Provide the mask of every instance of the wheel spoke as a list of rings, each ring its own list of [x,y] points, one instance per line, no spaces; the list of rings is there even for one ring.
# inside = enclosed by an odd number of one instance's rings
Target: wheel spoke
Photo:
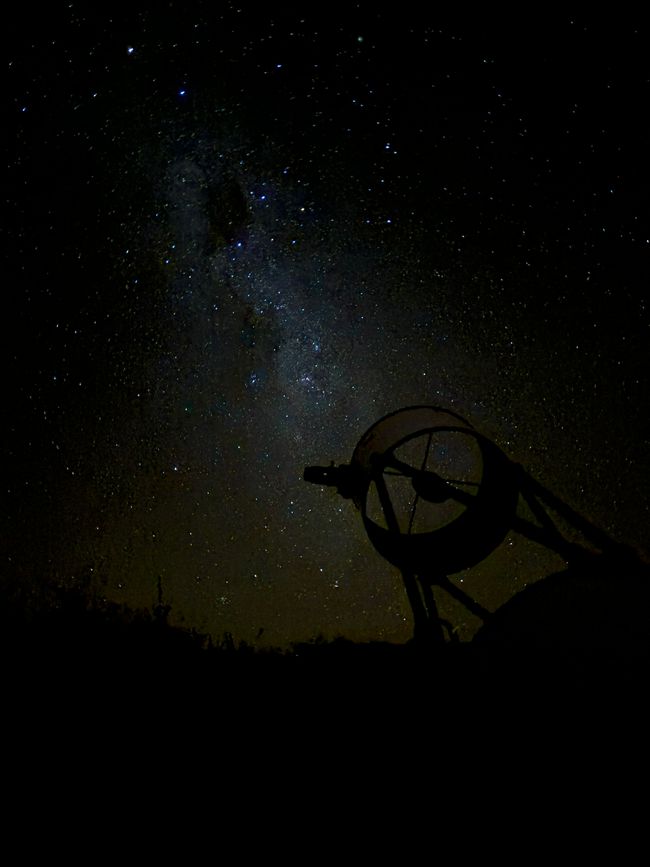
[[[427,442],[426,448],[420,469],[420,473],[425,471],[433,437],[433,431],[430,431]],[[408,528],[408,534],[411,534],[416,512],[418,501],[419,503],[419,495],[417,492],[412,505]]]
[[[381,476],[401,477],[411,481],[415,495],[408,506],[404,503],[408,511],[407,525],[404,532],[407,536],[416,532],[415,523],[419,508],[424,501],[437,504],[442,508],[443,503],[454,501],[459,505],[469,508],[473,507],[482,484],[481,480],[476,481],[466,478],[447,478],[437,470],[454,472],[448,461],[442,458],[432,460],[433,467],[429,469],[429,463],[432,457],[434,442],[434,431],[430,430],[425,433],[418,453],[420,458],[411,452],[410,460],[395,456],[395,448],[384,451],[381,472]],[[475,475],[469,468],[465,467],[458,475]]]

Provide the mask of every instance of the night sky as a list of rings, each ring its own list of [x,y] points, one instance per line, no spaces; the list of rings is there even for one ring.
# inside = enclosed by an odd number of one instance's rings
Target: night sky
[[[605,530],[648,555],[650,276],[648,218],[650,31],[640,21],[582,16],[459,18],[367,3],[325,6],[173,2],[99,11],[90,4],[58,3],[14,21],[9,36],[8,249],[3,318],[8,359],[4,406],[6,500],[2,536],[4,578],[37,597],[42,587],[82,587],[90,598],[152,609],[160,582],[172,623],[265,646],[283,646],[317,636],[405,642],[413,631],[401,576],[372,549],[352,502],[302,480],[305,465],[347,462],[363,432],[384,414],[411,404],[434,404],[460,412],[545,485]],[[563,565],[558,558],[513,535],[483,565],[455,578],[491,611],[524,586]],[[479,621],[440,597],[441,609],[470,638]]]

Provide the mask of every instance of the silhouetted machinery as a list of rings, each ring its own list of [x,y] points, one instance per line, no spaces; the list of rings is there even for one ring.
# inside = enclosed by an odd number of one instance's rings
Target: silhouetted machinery
[[[635,612],[640,598],[647,600],[649,570],[633,549],[617,543],[540,484],[456,412],[433,406],[411,406],[382,417],[362,436],[348,465],[305,468],[304,479],[317,485],[335,487],[342,496],[353,500],[360,512],[368,537],[378,552],[401,571],[414,618],[415,637],[444,639],[446,632],[453,637],[452,626],[439,618],[433,588],[440,586],[485,622],[476,637],[516,641],[523,636],[544,643],[557,628],[558,606],[583,608],[586,586],[615,612],[616,629],[626,630],[625,615],[610,601],[618,590],[632,595]],[[496,549],[513,530],[557,552],[566,561],[567,571],[531,585],[493,614],[467,594],[448,577],[474,566]],[[642,617],[634,615],[629,627],[642,645],[647,639],[645,610]],[[558,526],[558,519],[578,533],[585,543],[570,541]],[[569,631],[576,629],[576,611],[565,613]],[[554,613],[539,621],[540,610]],[[525,503],[528,517],[521,517],[521,504]]]

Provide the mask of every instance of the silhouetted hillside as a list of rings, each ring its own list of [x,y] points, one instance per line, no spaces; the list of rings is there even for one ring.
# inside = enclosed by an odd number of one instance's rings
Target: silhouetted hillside
[[[134,611],[112,604],[90,605],[81,593],[60,590],[52,596],[48,609],[21,611],[14,598],[5,600],[3,634],[5,668],[11,682],[29,691],[32,698],[69,696],[102,698],[105,702],[146,701],[201,704],[235,716],[249,712],[304,713],[326,708],[328,713],[416,713],[428,708],[439,714],[443,708],[517,702],[523,700],[580,701],[580,697],[640,695],[648,666],[648,643],[638,636],[631,655],[618,636],[617,643],[593,648],[563,639],[550,646],[525,640],[489,641],[489,630],[484,630],[482,639],[470,643],[392,644],[378,641],[361,644],[341,638],[330,641],[319,638],[283,649],[256,649],[226,634],[219,639],[169,625],[166,606],[156,606],[153,611]],[[530,636],[530,611],[522,600],[509,607],[523,610],[523,627]],[[509,623],[506,613],[495,619],[494,632],[499,635],[500,621]],[[528,595],[541,596],[540,589]]]

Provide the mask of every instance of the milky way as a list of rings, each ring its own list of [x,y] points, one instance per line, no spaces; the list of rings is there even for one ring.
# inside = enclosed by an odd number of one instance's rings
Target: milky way
[[[139,13],[119,21],[67,16],[50,23],[56,35],[17,38],[13,68],[16,140],[11,188],[16,216],[14,271],[19,300],[10,338],[16,397],[9,452],[12,461],[7,558],[22,581],[85,585],[99,598],[150,609],[160,584],[174,620],[204,631],[278,645],[318,635],[405,640],[411,633],[410,613],[399,575],[371,549],[352,503],[302,481],[305,465],[347,462],[362,433],[383,414],[410,404],[434,404],[458,410],[545,483],[624,541],[641,546],[647,521],[647,423],[639,419],[648,389],[647,243],[640,189],[645,165],[642,124],[620,109],[617,93],[640,102],[647,87],[641,64],[642,33],[621,23],[607,69],[597,66],[599,36],[589,22],[558,21],[547,33],[553,47],[508,44],[493,31],[437,27],[425,19],[390,27],[377,12],[337,25],[309,15],[262,16],[229,8],[217,16],[197,3],[181,14],[172,5],[167,15]],[[513,535],[485,566],[458,578],[490,608],[559,564]],[[470,615],[452,608],[465,637],[477,626]]]

